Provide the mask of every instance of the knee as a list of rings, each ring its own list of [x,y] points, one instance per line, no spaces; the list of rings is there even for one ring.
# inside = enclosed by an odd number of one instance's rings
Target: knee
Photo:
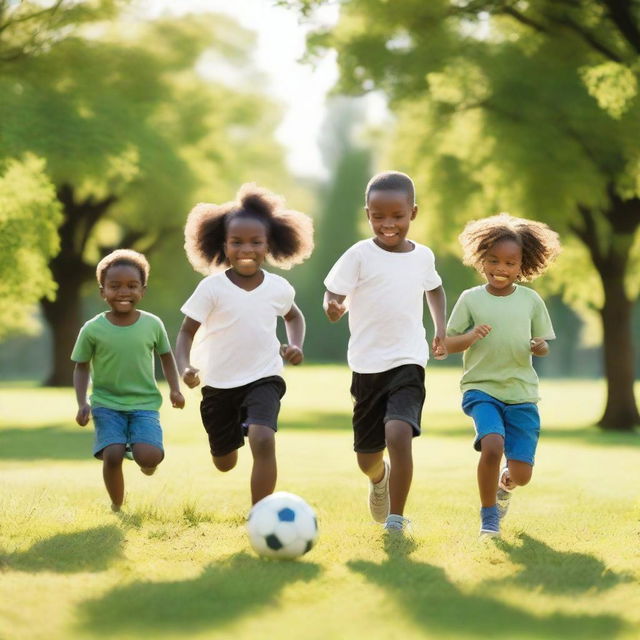
[[[532,476],[532,467],[522,467],[524,468],[509,469],[509,475],[514,484],[518,486],[523,486],[527,485],[530,481]]]
[[[413,435],[412,428],[408,423],[397,421],[389,421],[385,426],[385,440],[387,447],[391,450],[405,450],[410,449]]]
[[[274,432],[270,429],[262,429],[260,430],[254,430],[252,434],[251,430],[249,437],[251,450],[254,457],[265,457],[272,456],[275,452],[275,443]]]
[[[125,448],[124,445],[113,445],[105,448],[102,453],[103,466],[110,468],[115,468],[121,466],[123,461]]]
[[[499,465],[503,455],[504,447],[502,439],[498,437],[493,438],[491,437],[484,437],[481,442],[481,458],[484,463]]]
[[[140,444],[134,444],[132,447],[134,459],[137,464],[142,468],[154,468],[164,459],[164,454],[162,450],[150,445]]]
[[[217,456],[212,456],[213,463],[218,470],[223,472],[227,472],[231,470],[236,466],[237,460],[236,452],[232,452],[234,453],[225,456],[215,457]]]

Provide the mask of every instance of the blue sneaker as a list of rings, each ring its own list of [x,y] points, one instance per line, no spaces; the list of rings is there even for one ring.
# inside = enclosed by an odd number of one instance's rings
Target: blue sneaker
[[[500,535],[500,518],[497,504],[490,507],[482,507],[480,511],[481,523],[480,536],[495,537]]]
[[[507,514],[509,507],[512,493],[501,488],[499,488],[496,495],[498,512],[499,518],[501,522]]]
[[[410,520],[400,515],[394,514],[389,514],[386,519],[383,527],[386,533],[393,534],[401,534],[409,528],[410,524]]]

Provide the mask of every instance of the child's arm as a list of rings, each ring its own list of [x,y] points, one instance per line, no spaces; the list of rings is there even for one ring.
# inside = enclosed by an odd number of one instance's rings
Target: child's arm
[[[288,345],[281,345],[280,353],[284,360],[294,365],[300,364],[303,359],[303,354],[302,347],[304,342],[305,330],[305,319],[300,309],[294,303],[289,311],[284,317],[286,333],[287,333]]]
[[[78,406],[78,410],[75,418],[77,423],[81,426],[86,426],[90,418],[91,413],[91,409],[87,399],[87,393],[90,376],[90,369],[89,362],[76,362],[73,374],[73,382]]]
[[[323,308],[328,319],[332,322],[336,322],[343,316],[346,311],[346,306],[344,302],[346,295],[339,295],[327,290],[324,295]]]
[[[446,342],[446,296],[443,287],[440,286],[432,290],[426,292],[426,297],[430,312],[435,328],[435,334],[432,343],[432,351],[435,358],[439,360],[445,359],[448,354]]]
[[[549,351],[549,346],[547,342],[544,338],[535,337],[530,340],[530,346],[532,354],[538,356],[542,357],[548,355]]]
[[[170,399],[174,408],[183,408],[185,404],[185,400],[180,390],[179,377],[173,353],[171,351],[160,355],[161,364],[164,376],[170,388]]]
[[[481,339],[487,336],[491,330],[491,326],[484,324],[474,327],[466,333],[455,336],[447,336],[445,339],[445,344],[449,353],[456,353],[464,351]]]
[[[198,370],[190,364],[190,353],[196,331],[197,331],[201,324],[186,315],[177,337],[175,354],[178,370],[184,382],[190,388],[194,388],[200,384],[200,380],[197,374]]]

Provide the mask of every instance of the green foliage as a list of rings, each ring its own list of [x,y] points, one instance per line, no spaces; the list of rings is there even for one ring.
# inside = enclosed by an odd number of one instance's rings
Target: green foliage
[[[60,206],[56,199],[54,187],[46,175],[44,161],[33,156],[26,156],[23,161],[12,160],[5,163],[0,175],[0,300],[0,340],[9,333],[27,328],[34,304],[43,296],[54,297],[56,287],[48,267],[48,262],[60,250],[57,230],[62,218]]]

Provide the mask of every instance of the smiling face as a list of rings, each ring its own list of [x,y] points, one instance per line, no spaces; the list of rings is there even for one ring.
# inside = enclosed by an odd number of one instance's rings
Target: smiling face
[[[408,200],[407,192],[391,190],[372,190],[369,194],[366,210],[369,221],[374,234],[374,241],[380,247],[388,251],[399,252],[411,251],[413,247],[406,239],[410,224],[417,214],[417,206]]]
[[[487,280],[487,289],[492,295],[503,296],[508,295],[514,291],[514,283],[520,274],[522,263],[522,249],[516,241],[509,239],[497,241],[487,252],[482,261],[483,272]]]
[[[254,276],[258,273],[268,251],[268,243],[267,230],[264,224],[257,219],[246,217],[235,217],[228,224],[224,246],[224,251],[232,269],[237,275],[247,278]]]
[[[100,289],[102,296],[110,307],[113,313],[117,316],[126,316],[134,312],[137,304],[143,296],[146,288],[142,283],[142,276],[139,269],[133,265],[125,264],[116,264],[109,267],[104,274],[103,284]]]

